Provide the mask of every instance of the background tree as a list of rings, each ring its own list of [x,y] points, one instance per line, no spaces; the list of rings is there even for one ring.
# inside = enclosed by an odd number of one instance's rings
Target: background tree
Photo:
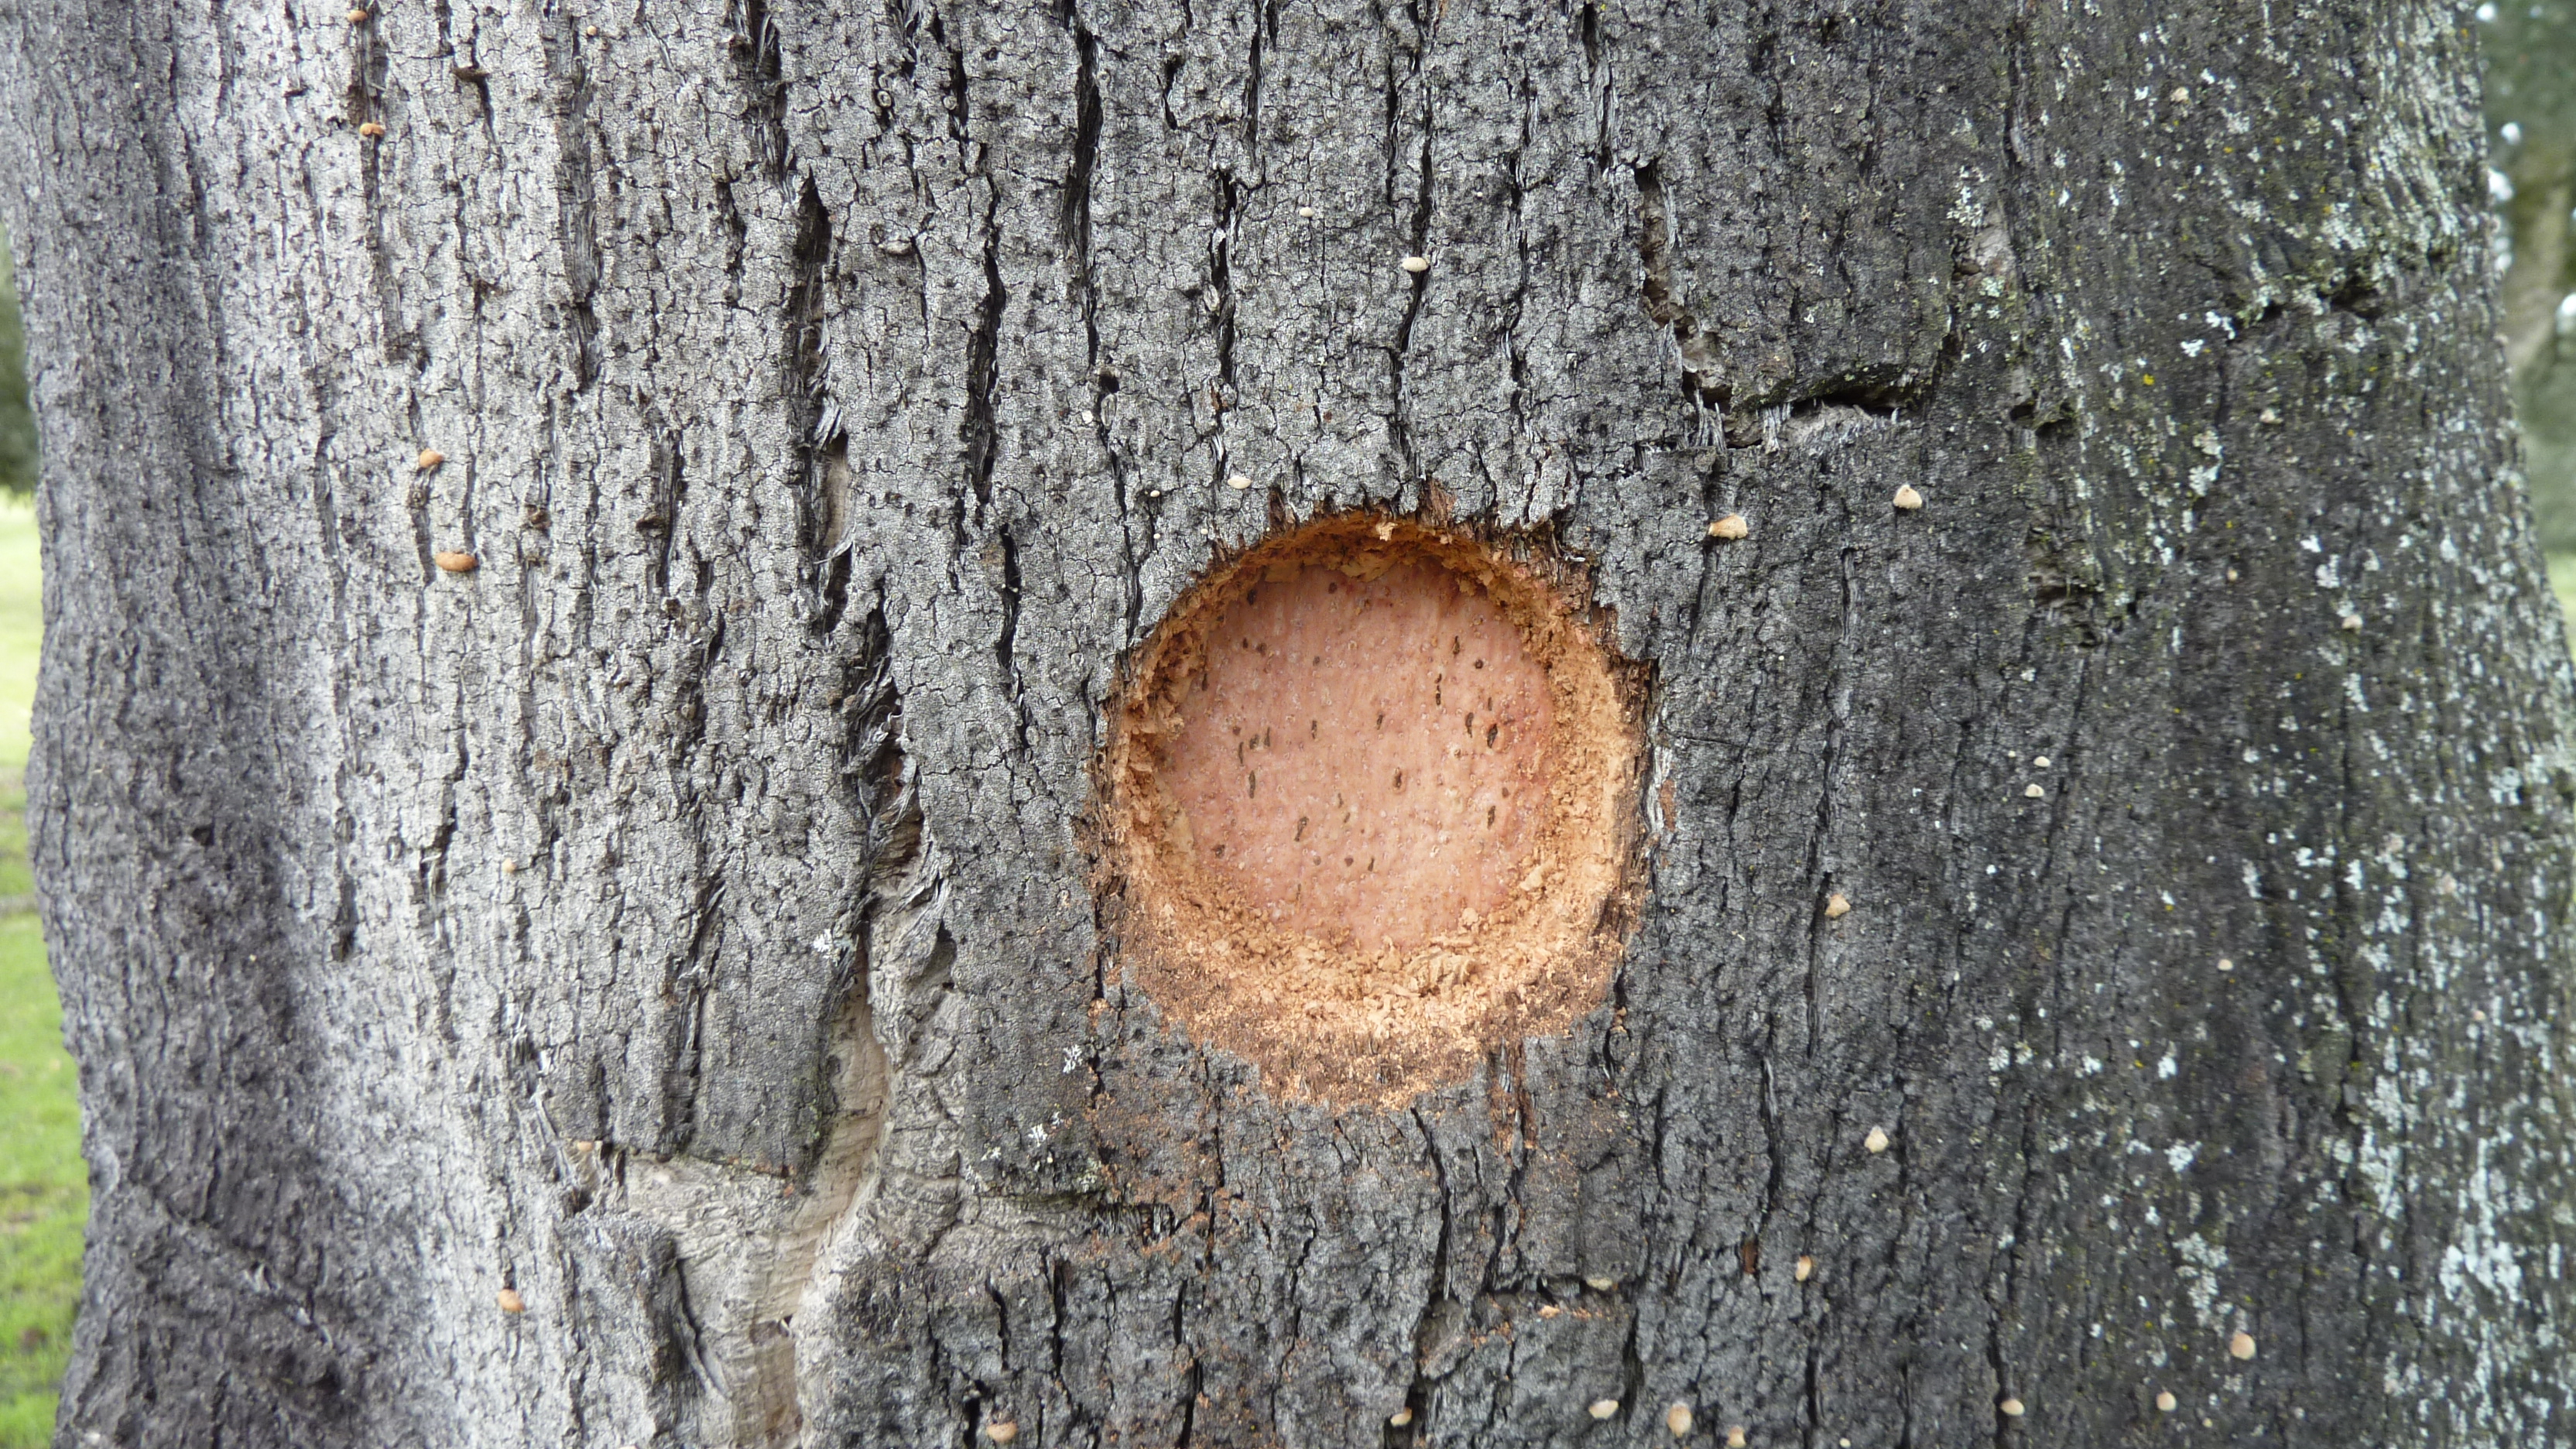
[[[2522,1444],[2569,1438],[2567,825],[2569,669],[2519,501],[2467,16],[2400,0],[2286,6],[1208,6],[222,9],[20,0],[0,49],[1,156],[42,396],[50,628],[31,809],[97,1192],[65,1442],[529,1443],[1669,1443],[1668,1404],[1757,1444],[2112,1443],[2178,1414],[2232,1442]],[[1600,1004],[1394,1106],[1321,1101],[1180,1030],[1126,966],[1121,880],[1087,849],[1118,673],[1195,575],[1290,522],[1359,507],[1488,530],[1578,573],[1649,682],[1639,918]]]
[[[0,233],[0,494],[26,494],[32,490],[36,469],[35,429],[27,391],[22,324],[13,283],[12,263],[5,233]]]
[[[2501,297],[2508,354],[2513,369],[2535,507],[2544,544],[2552,550],[2576,549],[2576,367],[2560,366],[2576,330],[2576,313],[2566,301],[2576,290],[2576,249],[2570,246],[2571,211],[2576,211],[2576,7],[2559,0],[2516,0],[2479,8],[2489,55],[2486,106],[2507,248]]]

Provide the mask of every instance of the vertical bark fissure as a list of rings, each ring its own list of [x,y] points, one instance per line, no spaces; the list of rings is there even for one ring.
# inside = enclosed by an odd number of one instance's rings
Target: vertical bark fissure
[[[1404,1404],[1420,1416],[1431,1388],[1424,1369],[1427,1339],[1434,1313],[1453,1298],[1450,1285],[1450,1261],[1453,1215],[1457,1207],[1451,1195],[1448,1168],[1432,1126],[1418,1109],[1409,1113],[1413,1126],[1422,1139],[1424,1153],[1433,1170],[1438,1202],[1435,1244],[1422,1302],[1410,1333],[1402,1340],[1411,1351],[1411,1371]]]
[[[841,555],[857,506],[848,495],[846,444],[832,404],[825,322],[831,310],[831,273],[835,235],[831,217],[811,174],[798,177],[794,231],[788,257],[789,282],[780,351],[784,396],[801,479],[808,559],[823,564],[818,631],[829,635],[846,600],[847,566]],[[721,213],[729,227],[728,269],[738,276],[745,256],[744,237],[730,184],[720,184]]]
[[[1646,316],[1666,331],[1680,369],[1679,383],[1688,401],[1724,412],[1732,393],[1714,359],[1712,345],[1701,337],[1699,324],[1676,283],[1669,198],[1656,159],[1651,158],[1633,169],[1640,204],[1639,248],[1642,266],[1642,295]]]
[[[568,332],[575,391],[586,390],[599,369],[599,321],[594,305],[601,272],[595,212],[590,109],[592,104],[591,79],[582,55],[575,17],[567,10],[545,15],[541,43],[546,85],[546,109],[554,134],[556,156],[553,181],[557,207],[557,245],[570,309],[563,319]]]
[[[757,164],[773,181],[788,175],[792,153],[787,126],[788,87],[784,75],[781,36],[764,0],[736,0],[728,6],[727,23],[733,29],[727,40],[737,59],[737,82],[748,98],[744,117],[754,141]]]
[[[1215,223],[1208,244],[1207,275],[1216,300],[1211,319],[1212,342],[1215,355],[1216,381],[1209,394],[1214,441],[1212,486],[1224,487],[1232,476],[1233,422],[1240,400],[1235,378],[1235,298],[1229,258],[1232,232],[1238,221],[1239,191],[1230,167],[1217,166],[1210,185]]]
[[[994,472],[999,463],[1000,427],[997,418],[997,394],[1000,387],[1001,330],[1009,298],[1000,264],[999,189],[988,188],[981,229],[981,257],[984,288],[968,343],[964,383],[966,396],[964,433],[967,479],[976,507],[976,522],[981,525],[992,498]],[[960,90],[958,116],[964,113],[962,69],[957,81]]]
[[[1099,78],[1099,44],[1084,19],[1079,0],[1061,0],[1060,14],[1075,51],[1075,129],[1067,167],[1059,225],[1072,265],[1075,299],[1083,322],[1091,434],[1106,468],[1119,536],[1123,602],[1119,639],[1122,652],[1140,636],[1142,606],[1128,464],[1111,428],[1109,400],[1121,385],[1115,365],[1103,354],[1099,286],[1093,262],[1093,179],[1101,146],[1105,112]]]
[[[633,526],[644,536],[648,556],[644,587],[658,609],[668,600],[671,592],[670,566],[672,549],[679,530],[685,487],[685,440],[662,420],[658,409],[647,406],[645,412],[651,436],[649,447],[650,490],[644,511]]]
[[[1013,710],[1012,723],[1015,743],[1023,752],[1027,748],[1030,722],[1025,702],[1025,689],[1019,664],[1018,641],[1022,600],[1020,549],[1011,526],[1006,523],[995,529],[994,538],[999,554],[998,600],[1001,612],[995,647],[996,663]]]
[[[1390,416],[1395,451],[1401,462],[1400,484],[1409,490],[1428,488],[1414,433],[1413,412],[1415,404],[1407,388],[1408,360],[1413,346],[1413,332],[1430,287],[1430,271],[1411,273],[1403,310],[1389,354]],[[1425,85],[1419,124],[1421,132],[1416,170],[1417,195],[1406,227],[1411,256],[1428,259],[1434,193],[1432,105],[1429,88]],[[1417,61],[1414,83],[1421,83]]]
[[[701,858],[695,865],[699,891],[682,923],[683,945],[668,970],[669,990],[677,1000],[686,1027],[665,1082],[663,1114],[670,1150],[685,1151],[697,1136],[702,1077],[708,1027],[708,1010],[718,971],[713,949],[722,928],[720,909],[725,893],[725,881]]]

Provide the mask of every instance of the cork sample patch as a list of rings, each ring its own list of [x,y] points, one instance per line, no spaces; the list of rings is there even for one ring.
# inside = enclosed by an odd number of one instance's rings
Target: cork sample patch
[[[1177,603],[1134,667],[1105,758],[1104,884],[1116,900],[1124,970],[1194,1037],[1252,1060],[1277,1094],[1337,1101],[1396,1101],[1462,1075],[1503,1043],[1562,1030],[1600,1000],[1631,916],[1639,739],[1626,676],[1547,560],[1510,557],[1463,532],[1357,514],[1315,524],[1265,544],[1219,570]]]

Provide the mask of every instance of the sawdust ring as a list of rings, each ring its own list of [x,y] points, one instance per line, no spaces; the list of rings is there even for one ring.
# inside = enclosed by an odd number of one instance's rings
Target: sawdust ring
[[[1194,1039],[1253,1062],[1274,1096],[1390,1105],[1467,1074],[1489,1054],[1517,1040],[1561,1032],[1600,1002],[1636,913],[1641,671],[1606,645],[1604,622],[1582,604],[1583,579],[1544,547],[1375,514],[1343,514],[1276,537],[1221,565],[1179,600],[1130,666],[1103,755],[1098,884],[1113,927],[1119,971]],[[1544,806],[1512,861],[1515,884],[1490,910],[1467,912],[1456,927],[1363,949],[1347,931],[1331,937],[1281,924],[1277,912],[1202,855],[1167,777],[1206,673],[1211,634],[1239,614],[1263,582],[1321,565],[1361,579],[1408,567],[1447,576],[1507,618],[1545,679]]]

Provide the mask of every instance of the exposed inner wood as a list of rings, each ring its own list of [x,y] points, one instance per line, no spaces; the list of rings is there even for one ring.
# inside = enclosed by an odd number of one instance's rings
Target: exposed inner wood
[[[1597,1002],[1618,951],[1635,811],[1637,733],[1609,656],[1567,595],[1539,571],[1465,535],[1393,519],[1348,515],[1277,538],[1221,569],[1176,606],[1140,662],[1110,755],[1112,884],[1125,891],[1127,959],[1150,994],[1198,1036],[1262,1065],[1275,1093],[1333,1099],[1400,1098],[1462,1072],[1503,1041],[1558,1030]]]
[[[1204,671],[1189,680],[1180,707],[1184,727],[1168,750],[1164,785],[1188,823],[1202,864],[1280,926],[1363,950],[1413,946],[1440,932],[1472,927],[1504,901],[1527,870],[1550,779],[1547,747],[1553,718],[1546,680],[1516,627],[1473,580],[1426,561],[1403,561],[1369,577],[1366,565],[1279,564],[1210,628]]]

